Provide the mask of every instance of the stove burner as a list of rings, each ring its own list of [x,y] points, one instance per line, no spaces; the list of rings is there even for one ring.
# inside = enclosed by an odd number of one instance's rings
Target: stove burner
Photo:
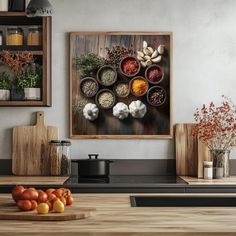
[[[97,178],[92,178],[82,177],[78,177],[78,183],[109,183],[109,179],[108,177],[104,177],[100,178],[99,177]]]

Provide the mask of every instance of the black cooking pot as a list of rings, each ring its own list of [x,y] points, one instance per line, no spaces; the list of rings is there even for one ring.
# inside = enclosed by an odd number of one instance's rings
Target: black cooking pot
[[[108,177],[110,173],[110,163],[114,162],[110,160],[106,160],[98,159],[98,154],[89,154],[89,159],[72,160],[72,162],[76,162],[78,165],[78,176],[83,177]]]

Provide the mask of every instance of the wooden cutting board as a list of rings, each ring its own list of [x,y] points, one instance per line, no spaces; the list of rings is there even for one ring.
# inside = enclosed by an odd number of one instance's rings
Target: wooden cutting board
[[[52,186],[59,185],[63,185],[64,183],[68,178],[69,177],[57,176],[0,176],[0,186],[9,185],[15,186],[16,185],[24,185],[22,186],[28,185],[32,186],[39,185],[54,185]]]
[[[75,220],[84,219],[89,217],[93,215],[96,210],[95,208],[88,208],[76,206],[68,206],[66,207],[64,212],[62,213],[53,213],[51,212],[47,214],[41,215],[43,214],[37,214],[37,212],[35,211],[20,211],[17,207],[15,203],[11,202],[0,202],[0,220],[10,220],[31,221],[62,221]]]
[[[57,127],[49,126],[45,126],[44,121],[44,112],[36,112],[36,126],[20,126],[13,128],[13,146],[12,167],[12,171],[14,175],[27,176],[31,176],[50,175],[49,149],[49,141],[54,139],[58,139],[59,135],[59,130]]]
[[[176,160],[176,174],[180,176],[180,175],[185,176],[189,176],[201,178],[203,177],[203,161],[211,160],[211,157],[210,152],[206,145],[201,142],[198,138],[191,135],[191,131],[194,124],[178,124],[176,125],[175,134],[175,138]]]

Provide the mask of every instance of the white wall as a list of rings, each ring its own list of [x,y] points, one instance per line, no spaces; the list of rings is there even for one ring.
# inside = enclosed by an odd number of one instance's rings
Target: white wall
[[[11,158],[11,127],[32,122],[31,113],[43,109],[46,113],[46,123],[60,127],[60,133],[63,138],[68,136],[68,59],[68,44],[66,33],[72,31],[172,31],[174,36],[174,58],[173,85],[174,123],[183,122],[192,122],[195,109],[204,103],[213,100],[219,101],[221,93],[230,96],[236,103],[236,95],[235,91],[236,81],[236,0],[85,0],[50,0],[56,10],[53,19],[53,61],[52,65],[53,79],[53,108],[0,108],[0,158]],[[77,140],[73,142],[73,158],[84,157],[89,153],[96,152],[105,158],[174,158],[174,141],[152,140]]]

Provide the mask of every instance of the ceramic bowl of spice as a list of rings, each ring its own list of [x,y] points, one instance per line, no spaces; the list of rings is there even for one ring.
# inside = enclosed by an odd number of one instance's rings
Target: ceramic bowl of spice
[[[145,76],[148,81],[152,84],[157,84],[161,83],[164,78],[164,73],[161,67],[157,65],[152,65],[148,67],[145,72]]]
[[[130,82],[130,91],[134,96],[139,97],[140,97],[146,94],[149,88],[149,85],[147,81],[144,77],[140,76],[136,76],[138,77],[134,77]]]
[[[123,58],[120,63],[120,71],[124,76],[129,77],[133,77],[137,75],[140,71],[141,67],[140,63],[137,59],[137,58],[132,56],[128,56],[124,58]]]
[[[160,106],[164,104],[166,100],[166,93],[165,89],[159,86],[152,86],[154,87],[150,88],[147,94],[147,100],[149,104],[156,107]]]
[[[88,98],[91,97],[95,96],[98,90],[99,86],[98,87],[98,83],[95,78],[90,77],[87,77],[83,78],[80,82],[79,87],[81,92],[83,96]]]
[[[99,108],[104,109],[109,109],[113,107],[116,101],[115,94],[109,89],[103,89],[99,91],[96,96],[96,103]]]
[[[111,66],[107,65],[103,66],[98,70],[97,75],[97,79],[100,84],[104,86],[110,86],[114,84],[117,80],[117,74],[116,69]]]
[[[114,89],[113,90],[117,97],[124,98],[126,97],[130,94],[130,90],[129,83],[125,81],[121,81],[119,82],[114,85]]]

